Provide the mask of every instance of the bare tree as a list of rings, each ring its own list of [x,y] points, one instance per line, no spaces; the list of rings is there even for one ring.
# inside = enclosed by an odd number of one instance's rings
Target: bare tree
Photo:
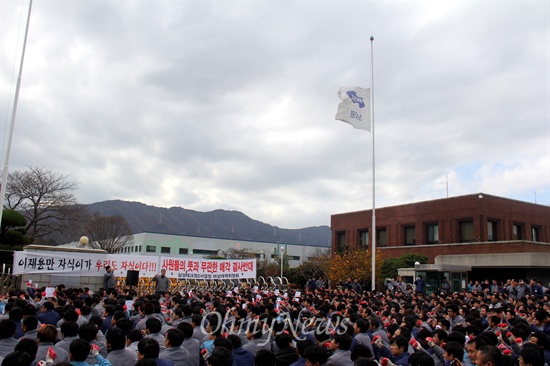
[[[15,171],[9,174],[6,189],[6,201],[8,208],[16,210],[25,216],[27,222],[25,229],[28,237],[32,243],[40,242],[41,239],[59,230],[71,220],[78,205],[73,192],[77,189],[79,183],[68,180],[69,176],[54,172],[43,168],[30,166],[27,171]]]
[[[90,244],[88,246],[93,249],[101,249],[105,250],[109,253],[114,253],[126,245],[131,245],[133,242],[133,236],[130,226],[125,218],[120,215],[109,216],[95,215],[90,221],[85,232],[88,236],[90,240]]]

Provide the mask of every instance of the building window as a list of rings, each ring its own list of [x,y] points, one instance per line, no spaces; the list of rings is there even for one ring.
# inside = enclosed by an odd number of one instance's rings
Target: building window
[[[385,229],[377,229],[377,237],[376,239],[378,248],[379,247],[386,247],[387,243],[387,230]]]
[[[171,250],[171,248],[169,247],[161,247],[161,253],[168,254],[170,254]]]
[[[339,252],[343,252],[347,250],[346,237],[346,233],[344,232],[339,232],[341,233],[337,233],[337,251]]]
[[[300,261],[300,256],[298,256],[286,255],[287,260]]]
[[[198,249],[194,249],[194,254],[211,255],[216,255],[218,254],[218,250],[208,250]]]
[[[415,245],[415,227],[413,226],[408,226],[404,228],[404,241],[405,245],[409,246],[411,245]]]
[[[533,226],[531,227],[532,241],[538,242],[542,241],[540,239],[540,227],[536,226]]]
[[[429,244],[437,244],[439,241],[438,228],[438,224],[427,224],[426,227],[426,243]]]
[[[473,242],[474,240],[473,227],[473,221],[462,221],[459,223],[460,231],[460,241],[461,243],[468,242]]]
[[[368,235],[368,231],[366,230],[359,232],[359,237],[360,241],[359,242],[359,247],[362,249],[368,249],[369,242]]]
[[[487,240],[490,241],[496,241],[498,240],[497,229],[497,221],[491,220],[490,219],[487,223],[487,233],[488,235]]]
[[[157,252],[156,251],[156,246],[148,245],[146,247],[146,252],[151,253]]]
[[[513,240],[520,240],[524,239],[523,232],[523,225],[518,223],[514,224],[513,225]]]
[[[179,254],[182,255],[187,255],[188,253],[188,248],[179,248]]]

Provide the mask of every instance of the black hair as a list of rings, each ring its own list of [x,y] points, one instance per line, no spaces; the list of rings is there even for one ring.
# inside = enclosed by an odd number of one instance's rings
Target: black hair
[[[123,330],[124,334],[128,334],[128,332],[132,329],[133,325],[132,321],[126,318],[121,318],[116,321],[115,326],[117,328],[119,328]]]
[[[159,352],[160,352],[160,348],[159,344],[155,339],[149,338],[143,338],[138,344],[138,349],[139,353],[143,355],[146,358],[154,358],[154,359],[158,358]]]
[[[359,328],[359,332],[362,333],[366,333],[369,329],[369,321],[362,318],[355,320],[355,325]]]
[[[533,366],[544,366],[545,362],[543,350],[542,348],[534,344],[527,344],[522,347],[520,353],[520,357],[522,357],[525,364],[529,364]]]
[[[160,332],[162,328],[162,324],[160,320],[154,316],[155,317],[150,317],[150,318],[146,320],[145,325],[146,329],[148,329],[150,333],[158,333]]]
[[[360,358],[364,358],[373,359],[373,356],[371,351],[368,346],[367,346],[363,344],[358,344],[351,352],[350,356],[352,361],[355,361]]]
[[[77,323],[73,321],[64,321],[61,325],[60,330],[62,335],[66,337],[74,337],[78,335],[79,327]]]
[[[131,329],[127,334],[127,339],[131,341],[132,343],[134,342],[138,342],[143,339],[143,335],[142,335],[141,331],[135,329]]]
[[[275,357],[273,353],[267,350],[263,349],[262,349],[257,352],[255,356],[254,361],[255,366],[275,366],[276,362]]]
[[[39,322],[37,317],[33,315],[29,315],[22,319],[22,326],[25,326],[27,331],[33,330],[37,329],[38,325]]]
[[[402,348],[405,353],[408,349],[408,341],[405,337],[401,336],[396,336],[398,337],[393,338],[391,342],[391,344],[395,344],[398,348]]]
[[[434,360],[428,353],[421,351],[416,351],[410,355],[408,359],[408,362],[410,366],[433,366],[435,365]]]
[[[15,346],[14,351],[19,351],[28,353],[32,358],[33,361],[36,357],[36,356],[38,349],[38,345],[36,341],[32,339],[25,339],[23,338],[19,340],[19,341]]]
[[[464,349],[463,343],[461,344],[455,341],[450,341],[446,343],[445,352],[446,350],[447,354],[451,355],[459,361],[461,362],[463,361]]]
[[[169,340],[171,347],[180,347],[182,344],[185,338],[184,334],[182,330],[175,328],[176,329],[173,328],[168,330],[166,334],[166,338]]]
[[[291,342],[292,344],[293,338],[290,334],[286,333],[280,333],[282,334],[278,334],[275,338],[275,342],[278,348],[281,350],[292,347]]]
[[[177,326],[177,328],[181,330],[183,332],[184,336],[185,339],[192,338],[193,332],[193,327],[190,323],[184,322],[180,322]]]
[[[350,347],[353,340],[348,334],[333,334],[332,338],[338,346],[339,349],[347,351]]]
[[[478,354],[477,358],[479,363],[483,363],[481,361],[485,363],[491,362],[494,365],[501,365],[502,361],[502,354],[500,350],[496,347],[492,345],[483,345],[478,350]]]
[[[19,366],[23,365],[25,366],[30,365],[33,360],[34,360],[29,353],[20,351],[15,351],[10,353],[5,356],[2,362],[2,366]]]
[[[313,364],[318,363],[322,365],[327,362],[328,358],[327,350],[323,347],[319,346],[312,346],[305,349],[303,356],[305,359]]]
[[[110,344],[110,348],[114,350],[120,350],[125,348],[126,344],[126,337],[124,332],[121,328],[113,327],[107,332],[106,337],[106,341]]]
[[[79,338],[83,339],[89,342],[94,341],[92,340],[96,339],[98,333],[98,329],[95,324],[94,324],[90,322],[90,323],[82,325],[79,329],[78,334]]]
[[[13,320],[9,319],[4,319],[0,321],[0,339],[4,339],[13,337],[15,335],[16,331],[16,324]]]
[[[235,334],[229,334],[227,338],[231,343],[234,349],[240,348],[242,345],[242,341],[239,336],[238,336]],[[179,328],[179,325],[178,326]]]
[[[71,354],[74,361],[81,362],[85,361],[88,356],[90,352],[90,343],[83,339],[79,338],[72,341],[69,347],[70,354]]]

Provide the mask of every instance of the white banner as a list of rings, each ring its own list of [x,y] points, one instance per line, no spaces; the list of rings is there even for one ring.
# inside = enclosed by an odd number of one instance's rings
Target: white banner
[[[136,270],[140,272],[140,276],[147,277],[151,277],[160,272],[158,265],[159,257],[155,256],[128,255],[112,254],[99,254],[72,252],[28,251],[18,251],[14,252],[13,274],[62,274],[68,276],[103,276],[105,273],[105,266],[111,266],[114,270],[115,277],[125,277],[128,270]]]
[[[160,257],[160,267],[167,270],[166,276],[171,278],[186,279],[192,278],[199,279],[235,279],[256,278],[256,259],[236,260],[222,260],[186,258]]]
[[[160,273],[161,269],[166,269],[166,276],[170,278],[185,279],[191,278],[198,279],[233,279],[256,278],[256,259],[236,260],[223,260],[197,259],[190,257],[166,257],[118,254],[98,254],[71,252],[30,251],[16,251],[14,255],[13,274],[17,275],[28,274],[37,274],[75,276],[103,276],[105,272],[105,267],[109,265],[113,268],[116,277],[125,277],[128,270],[138,270],[140,277],[152,277]]]

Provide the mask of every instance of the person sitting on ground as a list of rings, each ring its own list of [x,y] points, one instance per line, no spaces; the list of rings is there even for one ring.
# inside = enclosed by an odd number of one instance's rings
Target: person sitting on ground
[[[255,356],[258,351],[263,349],[271,352],[271,348],[269,342],[262,338],[263,334],[263,323],[257,320],[253,320],[255,321],[250,322],[248,329],[247,336],[249,343],[242,347],[245,349],[251,351]]]
[[[186,348],[181,347],[184,340],[184,336],[183,332],[179,329],[169,329],[166,334],[165,340],[164,341],[165,349],[160,351],[159,356],[162,359],[171,360],[175,366],[190,366],[190,355]]]
[[[102,342],[98,339],[98,335],[99,331],[98,326],[91,322],[81,327],[80,327],[78,332],[79,338],[83,339],[87,341],[92,345],[96,345],[99,349],[99,352],[103,358],[106,358],[108,353],[106,343]],[[96,362],[95,357],[90,354],[86,361],[90,364],[95,364]]]
[[[12,352],[13,352],[14,348],[18,341],[14,336],[16,332],[16,325],[14,321],[10,319],[2,319],[0,322],[0,356],[3,357]]]
[[[25,316],[22,320],[22,329],[24,333],[23,337],[20,339],[30,339],[36,341],[37,337],[38,327],[39,322],[37,317],[33,315]]]
[[[275,342],[278,350],[274,352],[275,357],[277,366],[288,366],[297,361],[299,358],[298,354],[296,353],[296,349],[292,346],[293,338],[289,333],[283,333],[276,335]]]
[[[254,363],[255,366],[276,366],[276,364],[275,357],[271,351],[264,349],[259,349],[255,356]]]
[[[351,353],[349,350],[352,342],[352,338],[347,334],[340,334],[336,333],[331,337],[330,350],[334,352],[328,359],[328,365],[339,366],[353,366],[353,362],[351,359]]]
[[[180,322],[176,328],[183,332],[184,338],[183,342],[181,347],[186,349],[189,354],[189,366],[199,366],[200,362],[200,343],[197,339],[193,338],[193,327],[190,323],[186,322]]]
[[[143,338],[141,331],[133,329],[129,331],[127,335],[126,348],[130,350],[137,356],[138,351],[137,346],[138,344]]]
[[[403,336],[396,336],[392,340],[389,348],[381,344],[381,340],[379,339],[374,343],[379,347],[380,353],[383,357],[388,358],[392,364],[403,366],[408,366],[408,360],[409,354],[407,351],[409,345],[407,339]]]
[[[45,360],[50,348],[52,348],[56,355],[54,362],[56,364],[69,361],[69,354],[62,348],[54,344],[57,339],[58,331],[54,326],[50,324],[46,324],[39,329],[37,335],[38,348],[36,358],[38,360]]]
[[[145,327],[146,338],[155,339],[159,344],[161,353],[166,347],[164,343],[164,337],[161,333],[162,325],[159,319],[155,317],[150,317],[152,318],[147,319]]]
[[[138,361],[144,359],[150,359],[155,360],[157,366],[174,366],[172,361],[159,358],[160,347],[157,341],[151,338],[143,338],[138,344]]]
[[[328,359],[328,356],[326,348],[317,345],[315,346],[309,347],[305,349],[303,357],[305,358],[308,364],[311,364],[311,366],[320,366],[325,365]]]
[[[125,348],[126,344],[126,337],[123,330],[114,326],[107,334],[106,337],[106,342],[107,348],[110,350],[107,356],[107,360],[114,366],[134,366],[137,361],[137,354],[128,349]]]
[[[26,352],[19,351],[15,351],[8,354],[3,358],[2,362],[2,366],[30,366],[34,360],[35,359],[31,358],[31,355]]]
[[[435,364],[434,359],[427,353],[423,351],[419,351],[417,350],[409,356],[408,360],[409,366],[434,366]]]
[[[60,326],[62,339],[56,343],[57,346],[62,348],[68,352],[69,354],[70,350],[70,345],[72,341],[79,338],[78,335],[79,327],[76,322],[72,321],[66,321]]]
[[[539,346],[531,344],[526,344],[521,350],[519,356],[519,366],[544,366],[545,362],[542,350]]]
[[[73,366],[90,366],[90,364],[86,361],[89,356],[91,356],[99,366],[109,366],[111,365],[109,361],[102,357],[97,346],[92,347],[90,343],[83,339],[76,339],[71,342],[69,355],[70,361]]]
[[[233,366],[233,359],[232,352],[223,346],[219,346],[214,348],[212,352],[206,361],[208,366]],[[265,364],[261,366],[266,366]]]
[[[240,337],[235,334],[231,334],[226,338],[232,343],[233,349],[233,358],[235,366],[254,366],[254,355],[249,351],[242,348],[242,342]]]

